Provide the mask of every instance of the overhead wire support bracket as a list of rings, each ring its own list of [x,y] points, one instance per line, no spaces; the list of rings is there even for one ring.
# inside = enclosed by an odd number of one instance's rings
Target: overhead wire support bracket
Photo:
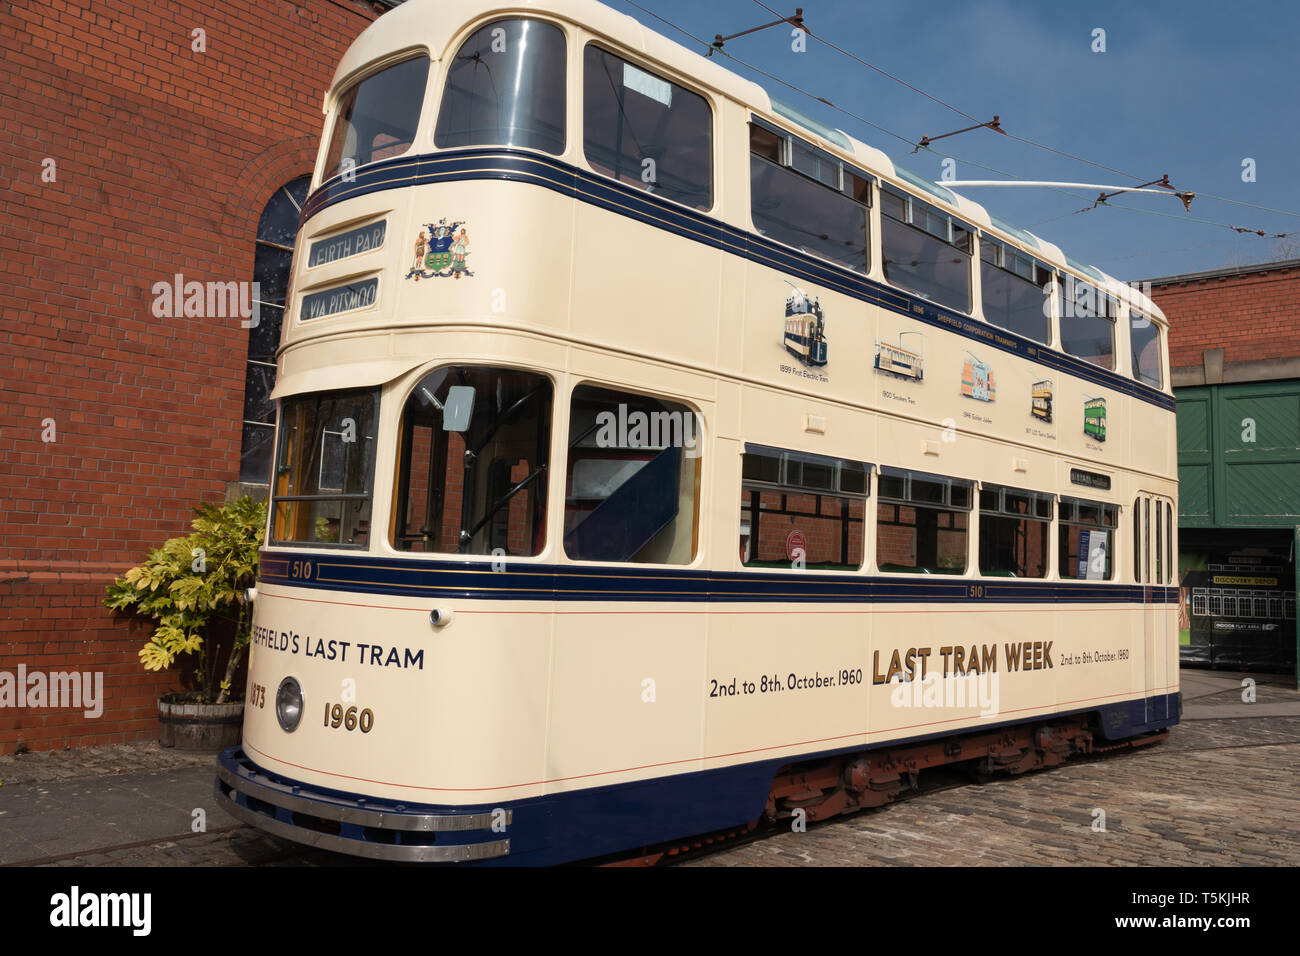
[[[1168,174],[1164,174],[1160,179],[1126,189],[1118,189],[1112,192],[1101,192],[1091,208],[1102,204],[1106,204],[1107,200],[1131,191],[1143,191],[1148,187],[1155,186],[1170,190],[1172,194],[1182,201],[1186,211],[1190,212],[1190,204],[1196,193],[1190,192],[1179,192],[1170,184]]]
[[[1003,135],[1009,135],[1000,126],[1000,119],[999,115],[994,115],[992,120],[972,126],[932,137],[924,135],[912,151],[914,154],[923,148],[929,148],[934,141],[982,128],[987,128]]]
[[[783,18],[752,28],[726,36],[715,34],[715,38],[705,57],[711,57],[715,51],[721,51],[727,41],[786,23],[805,31],[802,8],[797,8],[793,16]]]

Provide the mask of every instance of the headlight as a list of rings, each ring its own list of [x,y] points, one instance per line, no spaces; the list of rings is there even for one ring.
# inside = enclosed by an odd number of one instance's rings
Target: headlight
[[[286,677],[279,686],[276,697],[276,713],[280,726],[287,732],[293,732],[300,722],[303,712],[304,701],[301,686],[295,677]]]

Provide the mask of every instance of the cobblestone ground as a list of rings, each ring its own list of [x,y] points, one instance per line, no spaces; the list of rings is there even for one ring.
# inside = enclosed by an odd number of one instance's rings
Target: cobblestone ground
[[[35,783],[43,784],[69,782],[118,774],[161,771],[191,767],[215,766],[215,756],[210,753],[195,753],[160,747],[156,741],[147,743],[108,745],[61,751],[57,750],[0,756],[0,786],[13,786]]]
[[[1188,716],[1163,744],[1076,761],[1054,769],[975,785],[951,770],[937,781],[954,785],[885,807],[813,826],[805,833],[774,830],[751,842],[732,845],[679,863],[690,866],[1063,865],[1300,865],[1300,716],[1239,717],[1241,690],[1220,680],[1199,682],[1184,671]],[[47,866],[107,866],[382,865],[308,848],[272,837],[220,814],[211,831],[40,860]],[[0,757],[0,790],[118,775],[212,767],[214,756],[163,749],[152,743]],[[1258,688],[1258,703],[1278,706],[1300,701],[1300,693],[1276,678]],[[1097,809],[1105,812],[1105,830],[1094,829]]]
[[[997,778],[986,784],[961,786],[808,828],[806,833],[783,832],[680,864],[693,866],[1054,865],[1190,865],[1300,865],[1300,716],[1262,720],[1205,720],[1178,725],[1167,742],[1132,752],[1110,754],[1015,778]],[[1105,812],[1105,833],[1092,829],[1098,808]]]
[[[44,866],[72,867],[93,866],[130,866],[153,867],[194,866],[354,866],[382,865],[337,854],[314,850],[272,837],[250,827],[242,826],[138,846],[116,848],[103,852],[68,857],[38,864]]]

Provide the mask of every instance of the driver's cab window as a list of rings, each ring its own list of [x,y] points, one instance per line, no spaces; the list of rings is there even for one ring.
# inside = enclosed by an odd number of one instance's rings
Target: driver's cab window
[[[455,366],[433,370],[416,385],[405,404],[400,427],[396,506],[390,541],[400,551],[509,556],[539,555],[545,544],[547,470],[553,388],[548,378],[532,373],[494,368]]]

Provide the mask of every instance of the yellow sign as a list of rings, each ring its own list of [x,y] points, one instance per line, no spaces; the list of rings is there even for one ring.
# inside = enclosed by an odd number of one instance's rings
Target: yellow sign
[[[1217,575],[1212,577],[1212,583],[1216,585],[1255,586],[1276,587],[1278,583],[1278,578],[1232,576]]]

